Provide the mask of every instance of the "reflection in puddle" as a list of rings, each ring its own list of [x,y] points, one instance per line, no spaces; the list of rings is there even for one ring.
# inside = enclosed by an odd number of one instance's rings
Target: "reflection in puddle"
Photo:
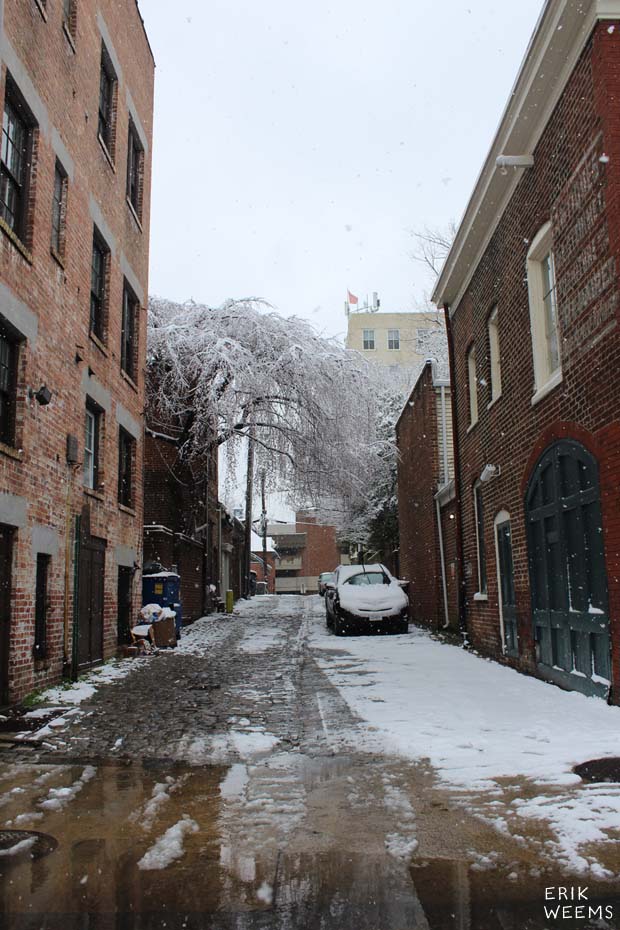
[[[430,930],[556,930],[594,930],[598,928],[613,930],[620,928],[620,898],[615,884],[594,883],[582,878],[551,875],[520,877],[518,881],[511,880],[507,870],[475,871],[468,862],[444,859],[414,861],[411,871],[416,890],[426,916]],[[572,888],[587,887],[587,901],[580,902],[586,909],[575,916],[574,906],[579,902],[560,902],[570,907],[570,912],[557,912],[558,901],[545,902],[545,888],[553,888],[555,897],[559,886]],[[588,908],[592,908],[592,918],[588,918]],[[614,912],[610,920],[604,918]],[[545,905],[550,909],[545,915]]]

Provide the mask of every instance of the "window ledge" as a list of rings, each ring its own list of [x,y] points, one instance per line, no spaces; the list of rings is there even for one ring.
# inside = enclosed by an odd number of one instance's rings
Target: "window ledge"
[[[543,399],[557,387],[563,380],[563,373],[561,368],[556,371],[542,387],[537,390],[531,399],[531,405],[534,406]]]
[[[23,450],[15,448],[3,442],[0,442],[0,454],[6,455],[8,457],[20,462],[23,462],[24,458]]]
[[[59,266],[64,270],[65,266],[64,260],[60,253],[52,246],[50,246],[50,253]]]
[[[138,394],[139,389],[137,384],[132,377],[128,374],[122,369],[120,370],[121,378]]]
[[[107,162],[115,174],[116,170],[114,160],[102,136],[98,132],[98,140]]]
[[[27,260],[29,264],[33,264],[33,258],[32,254],[18,236],[11,228],[4,219],[0,218],[0,228],[25,259]]]
[[[123,504],[119,502],[118,506],[119,510],[133,517],[137,516],[136,515],[136,510]]]
[[[35,0],[35,4],[37,7],[43,19],[43,20],[47,22],[48,18],[46,9],[41,0]]]
[[[92,330],[89,333],[89,337],[106,358],[110,357],[109,356],[109,351],[99,338]]]
[[[473,597],[474,602],[487,602],[488,600],[488,595],[485,593],[480,592],[476,592]]]
[[[478,420],[476,420],[468,426],[466,433],[467,434],[471,433],[478,424]]]
[[[75,40],[66,21],[63,24],[63,31],[68,42],[74,54],[76,53],[76,49]]]
[[[131,201],[129,197],[126,197],[126,201],[131,214],[138,228],[141,233],[143,232],[143,228],[141,220],[135,207]]]
[[[502,398],[502,394],[501,392],[489,402],[486,409],[489,410]]]
[[[104,494],[100,491],[93,489],[89,488],[85,486],[83,489],[84,493],[88,496],[96,499],[100,501],[100,502],[104,502]]]

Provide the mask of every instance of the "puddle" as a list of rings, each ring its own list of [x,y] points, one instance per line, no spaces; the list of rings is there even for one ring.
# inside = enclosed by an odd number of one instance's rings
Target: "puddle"
[[[419,859],[411,865],[411,875],[430,930],[594,930],[598,928],[613,930],[620,928],[620,895],[616,884],[594,883],[587,878],[560,876],[547,872],[535,876],[528,871],[511,872],[507,869],[495,867],[492,862],[482,863],[444,859]],[[565,888],[568,900],[560,899],[559,888]],[[579,887],[583,896],[579,901]]]

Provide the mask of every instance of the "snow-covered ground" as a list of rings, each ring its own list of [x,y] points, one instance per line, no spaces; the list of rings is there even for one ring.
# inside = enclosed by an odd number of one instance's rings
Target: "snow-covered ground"
[[[533,799],[514,801],[508,811],[485,818],[498,829],[505,831],[512,816],[548,822],[555,831],[554,854],[566,867],[603,874],[595,861],[580,851],[585,843],[606,839],[620,828],[620,784],[586,786],[571,770],[576,764],[595,758],[620,755],[620,708],[607,706],[603,701],[560,689],[440,641],[415,628],[405,636],[336,638],[325,630],[323,605],[316,603],[310,629],[310,643],[318,663],[351,707],[368,725],[358,736],[358,748],[376,751],[377,740],[382,740],[385,750],[414,760],[429,760],[441,782],[450,789],[492,802],[504,792],[500,780],[519,780],[541,788]]]

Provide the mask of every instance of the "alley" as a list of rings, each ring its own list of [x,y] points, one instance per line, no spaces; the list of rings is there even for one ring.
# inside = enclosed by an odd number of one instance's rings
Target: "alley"
[[[412,630],[407,636],[340,639],[326,631],[321,599],[286,596],[257,598],[236,608],[234,615],[205,618],[185,632],[178,649],[106,666],[72,688],[51,690],[24,721],[29,731],[3,734],[0,807],[4,831],[24,831],[23,839],[5,832],[0,861],[0,901],[7,928],[246,928],[392,930],[536,930],[556,925],[544,917],[544,887],[587,884],[589,905],[614,908],[614,884],[620,865],[612,814],[620,798],[617,785],[582,785],[560,763],[567,746],[523,721],[530,760],[506,727],[503,754],[497,752],[496,715],[490,711],[484,728],[468,708],[481,707],[472,682],[488,674],[505,683],[507,698],[516,687],[525,713],[537,688],[587,727],[592,747],[608,754],[613,740],[599,742],[615,708],[523,677]],[[416,680],[431,653],[445,704],[433,693],[425,707]],[[450,662],[461,662],[462,707],[454,706],[448,682]],[[589,814],[579,820],[584,791],[589,791]],[[577,831],[567,834],[566,810]],[[591,926],[562,919],[557,926]],[[613,919],[592,926],[619,927]]]

